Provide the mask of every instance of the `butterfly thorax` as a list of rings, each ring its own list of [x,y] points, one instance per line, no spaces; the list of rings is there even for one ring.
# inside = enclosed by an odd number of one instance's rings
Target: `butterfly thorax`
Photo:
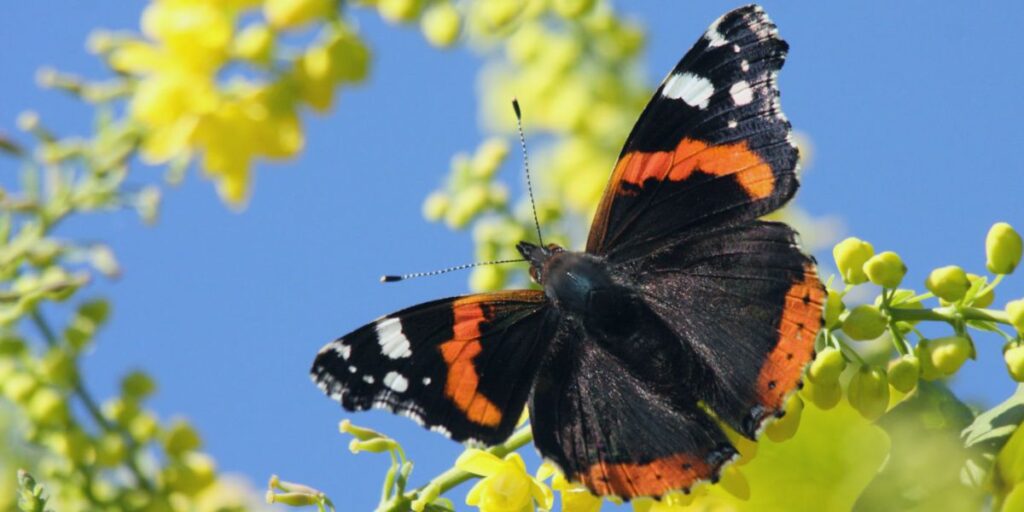
[[[543,287],[547,298],[565,313],[576,317],[589,327],[604,331],[609,329],[608,322],[621,326],[633,312],[635,300],[628,288],[615,280],[609,270],[607,262],[603,258],[588,253],[567,251],[553,243],[543,247],[521,241],[517,248],[531,264],[530,273],[532,278]]]

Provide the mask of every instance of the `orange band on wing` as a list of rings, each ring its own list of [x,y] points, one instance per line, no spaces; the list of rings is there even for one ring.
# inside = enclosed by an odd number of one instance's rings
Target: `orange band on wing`
[[[499,408],[478,392],[479,378],[473,359],[483,350],[480,343],[481,334],[479,324],[486,319],[481,304],[456,300],[453,305],[454,315],[453,338],[440,345],[441,354],[448,368],[444,394],[466,415],[468,420],[481,425],[493,427],[500,423],[502,414]]]
[[[717,176],[733,176],[746,193],[755,199],[762,199],[771,195],[774,185],[774,177],[771,167],[758,155],[749,149],[746,141],[712,146],[700,141],[683,138],[674,151],[644,152],[634,151],[623,156],[618,163],[614,175],[626,182],[641,186],[645,180],[650,178],[683,181],[696,171]]]
[[[794,283],[787,293],[779,327],[779,341],[760,370],[757,386],[758,397],[762,405],[775,409],[781,409],[785,395],[796,387],[804,367],[812,357],[815,338],[822,324],[822,313],[825,293],[813,265],[805,265],[803,279]]]
[[[627,499],[639,496],[661,496],[668,492],[688,488],[698,481],[710,478],[716,469],[700,458],[689,454],[676,454],[641,464],[627,463],[598,463],[591,466],[577,478],[597,495],[616,495]]]

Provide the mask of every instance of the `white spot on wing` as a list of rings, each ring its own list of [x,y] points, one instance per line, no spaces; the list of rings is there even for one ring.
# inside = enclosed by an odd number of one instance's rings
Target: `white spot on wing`
[[[396,392],[400,393],[405,392],[408,388],[408,380],[398,372],[392,371],[386,374],[383,380],[384,385]]]
[[[749,71],[750,66],[748,61],[744,58],[741,62],[741,68],[743,72],[745,72]]]
[[[357,368],[355,366],[349,365],[348,368],[349,372],[354,374],[355,373],[357,372]]]
[[[373,376],[369,375],[364,375],[362,379],[368,384],[373,384],[374,380]]]
[[[738,126],[738,122],[735,120],[732,120],[728,121],[728,127],[733,129],[737,127]]]
[[[718,26],[724,18],[720,17],[711,24],[707,30],[704,36],[708,41],[708,46],[713,48],[723,46],[728,42],[724,35],[718,31]]]
[[[331,344],[334,351],[343,359],[347,361],[351,354],[351,346],[348,345],[341,341],[336,341]]]
[[[753,99],[753,94],[754,92],[750,87],[749,83],[741,80],[732,85],[729,92],[735,104],[738,106],[749,104]]]
[[[386,318],[376,323],[376,330],[379,343],[381,347],[382,353],[392,359],[405,358],[411,356],[411,346],[409,341],[402,331],[402,326],[399,318]]]
[[[671,74],[664,83],[662,91],[662,96],[672,99],[680,99],[691,106],[705,109],[709,104],[710,99],[714,92],[714,87],[711,81],[707,79],[688,72]]]
[[[422,380],[424,386],[429,385],[432,381],[430,377],[424,377]]]

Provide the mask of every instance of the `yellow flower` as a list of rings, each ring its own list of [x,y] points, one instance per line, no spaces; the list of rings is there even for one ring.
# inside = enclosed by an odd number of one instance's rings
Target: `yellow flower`
[[[272,27],[283,29],[292,29],[300,27],[318,19],[326,17],[331,11],[334,2],[330,0],[266,0],[263,7],[264,16]]]
[[[223,199],[237,207],[247,199],[252,161],[255,157],[286,158],[300,151],[304,141],[300,122],[293,102],[288,101],[275,87],[241,83],[235,85],[216,110],[204,118],[195,135],[195,143],[203,152],[203,167],[217,182],[219,192]]]
[[[602,499],[592,494],[584,485],[568,481],[556,467],[545,461],[538,470],[537,478],[542,481],[553,475],[551,487],[561,493],[562,512],[596,512],[600,510],[602,503]]]
[[[174,57],[173,62],[181,66],[194,70],[211,71],[216,69],[225,61],[232,36],[234,23],[234,13],[215,2],[202,2],[191,0],[159,0],[149,4],[143,13],[141,22],[143,33],[152,39],[161,43]]]
[[[553,503],[553,494],[549,488],[527,473],[525,464],[519,454],[514,452],[501,459],[490,453],[476,449],[469,449],[458,458],[455,465],[458,469],[484,477],[467,493],[466,504],[477,507],[484,512],[527,512],[533,510],[534,501],[540,509],[549,510]]]
[[[187,150],[200,120],[203,115],[213,111],[217,104],[217,92],[213,81],[205,76],[180,73],[164,73],[149,76],[140,81],[130,104],[131,115],[149,130],[141,148],[142,159],[150,164],[162,163]]]

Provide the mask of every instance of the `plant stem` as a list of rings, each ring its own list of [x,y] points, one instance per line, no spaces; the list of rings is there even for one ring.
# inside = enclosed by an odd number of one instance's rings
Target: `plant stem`
[[[134,439],[126,432],[122,431],[109,422],[92,396],[86,388],[76,371],[72,386],[74,393],[84,405],[93,421],[104,431],[119,434],[125,439],[129,452],[134,455],[138,450],[138,446]],[[59,344],[58,338],[38,309],[33,309],[30,314],[33,323],[41,333],[47,345],[52,348]],[[145,476],[136,462],[133,455],[126,458],[126,463],[138,482],[139,487],[150,493],[154,492],[154,487]]]
[[[967,307],[960,309],[958,319],[957,309],[953,307],[943,307],[932,309],[915,309],[894,307],[889,310],[894,321],[941,321],[953,324],[961,320],[974,321],[989,321],[1009,325],[1009,319],[1004,311]]]
[[[377,510],[388,512],[402,512],[408,510],[411,502],[417,494],[430,485],[436,485],[442,494],[477,476],[453,467],[434,478],[426,485],[403,495],[396,495]],[[531,442],[533,438],[531,427],[527,426],[517,431],[503,443],[490,448],[486,451],[499,457],[503,457],[512,452]]]

